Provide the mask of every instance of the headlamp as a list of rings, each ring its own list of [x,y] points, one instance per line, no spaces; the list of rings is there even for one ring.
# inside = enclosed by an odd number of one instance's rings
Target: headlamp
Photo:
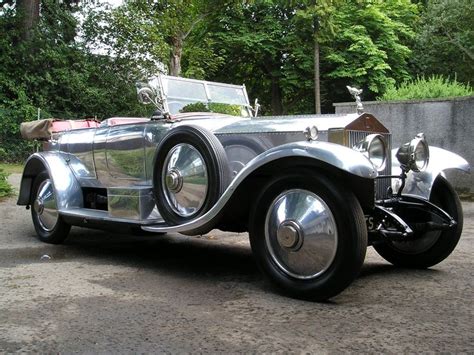
[[[355,145],[353,149],[354,149],[362,153],[369,159],[378,172],[384,170],[386,164],[387,158],[387,148],[384,137],[379,134],[370,134],[362,140]]]
[[[416,172],[423,171],[427,167],[429,160],[429,147],[427,142],[423,133],[418,133],[414,139],[409,142],[402,145],[397,151],[396,156],[401,165],[408,170],[412,170]]]

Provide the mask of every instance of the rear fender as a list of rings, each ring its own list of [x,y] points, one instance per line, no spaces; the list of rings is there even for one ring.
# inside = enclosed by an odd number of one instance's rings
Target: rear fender
[[[43,171],[47,171],[52,181],[56,197],[57,205],[58,210],[83,207],[83,199],[81,187],[69,166],[65,155],[58,152],[41,152],[33,154],[29,157],[25,165],[21,182],[19,196],[17,203],[19,205],[30,205],[31,201],[31,191],[35,177]]]
[[[406,184],[403,190],[403,194],[409,195],[413,195],[428,199],[430,198],[431,192],[436,179],[439,175],[444,176],[446,171],[452,169],[470,173],[470,164],[463,158],[456,154],[441,148],[430,146],[430,158],[428,166],[426,170],[421,172],[416,172],[410,171],[406,180]],[[397,175],[401,174],[401,170],[400,165],[396,157],[396,153],[398,149],[392,149],[392,174]],[[397,192],[401,183],[400,179],[392,179],[392,188],[394,192]]]

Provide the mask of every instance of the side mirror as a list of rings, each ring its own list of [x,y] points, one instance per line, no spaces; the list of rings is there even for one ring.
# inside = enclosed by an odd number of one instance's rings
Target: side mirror
[[[143,88],[138,89],[137,93],[138,97],[138,101],[143,104],[150,104],[155,103],[154,96],[155,96],[153,92],[150,88],[146,87],[141,87]]]

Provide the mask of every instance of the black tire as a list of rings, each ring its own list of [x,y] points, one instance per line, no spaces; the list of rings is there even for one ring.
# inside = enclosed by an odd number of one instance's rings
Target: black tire
[[[221,143],[212,133],[201,127],[189,125],[183,125],[175,128],[166,135],[158,147],[155,159],[155,167],[153,179],[154,189],[154,195],[158,209],[163,218],[169,223],[174,225],[183,223],[196,218],[207,212],[218,200],[230,183],[230,172],[225,151]],[[167,199],[167,187],[164,181],[164,166],[166,163],[168,155],[175,147],[184,144],[192,146],[201,155],[204,162],[207,174],[207,192],[202,204],[198,209],[189,215],[181,215],[171,206]]]
[[[267,184],[258,198],[251,213],[249,228],[251,247],[259,267],[270,281],[274,285],[283,292],[297,298],[307,299],[315,301],[324,301],[342,292],[357,276],[364,261],[367,245],[367,230],[362,209],[354,194],[343,186],[335,181],[334,182],[322,175],[307,171],[300,171],[296,173],[288,173],[275,178]],[[278,264],[277,258],[272,255],[269,245],[272,238],[268,231],[268,241],[266,229],[267,218],[271,215],[268,211],[277,199],[292,191],[303,191],[303,193],[314,194],[324,202],[332,214],[337,233],[336,238],[337,242],[332,249],[332,259],[327,261],[327,266],[314,276],[305,279],[291,274]],[[308,255],[303,249],[306,242],[306,238],[299,250],[303,256]],[[307,241],[309,246],[311,241]]]
[[[45,226],[44,222],[42,222],[42,218],[35,205],[35,200],[37,199],[39,190],[43,183],[51,179],[46,171],[43,171],[35,178],[32,189],[31,198],[31,212],[33,224],[38,237],[43,242],[53,244],[60,244],[66,239],[70,231],[71,226],[65,222],[59,214],[55,223],[56,224],[50,226],[49,228]]]
[[[133,236],[155,236],[164,235],[167,233],[161,232],[151,232],[143,230],[140,226],[132,226],[130,227],[129,228],[129,233]]]
[[[463,216],[462,207],[458,195],[446,179],[439,177],[435,182],[430,198],[430,201],[448,213],[457,223],[456,227],[448,230],[425,232],[423,238],[408,242],[393,242],[385,241],[374,245],[375,250],[386,260],[396,266],[411,268],[427,268],[439,263],[449,256],[455,248],[460,238],[463,227]]]

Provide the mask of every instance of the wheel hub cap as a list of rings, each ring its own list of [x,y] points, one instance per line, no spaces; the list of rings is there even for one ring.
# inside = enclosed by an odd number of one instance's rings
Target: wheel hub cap
[[[35,211],[38,215],[42,215],[44,211],[44,205],[43,201],[39,198],[37,198],[34,202],[34,203],[33,207]]]
[[[33,204],[33,209],[37,215],[37,218],[40,225],[44,230],[49,231],[53,230],[57,223],[59,216],[57,209],[56,200],[54,190],[52,183],[50,179],[46,179],[39,186],[36,198]]]
[[[170,171],[169,171],[167,175],[166,176],[166,185],[170,191],[174,193],[178,193],[181,189],[183,184],[183,179],[179,171],[178,171],[174,169]]]
[[[165,159],[162,174],[162,184],[165,199],[171,209],[180,216],[185,217],[189,217],[198,212],[205,202],[208,189],[208,182],[207,167],[204,159],[200,152],[193,146],[189,144],[182,143],[177,145],[170,149]]]
[[[291,221],[285,221],[281,223],[277,230],[277,239],[280,246],[289,250],[296,251],[300,248],[303,243],[303,235],[300,227],[297,222]]]
[[[282,192],[270,205],[265,220],[265,239],[268,251],[275,264],[283,272],[292,277],[299,279],[310,279],[318,277],[330,267],[334,260],[337,251],[338,237],[336,221],[329,207],[321,197],[310,191],[301,189],[293,189]]]

